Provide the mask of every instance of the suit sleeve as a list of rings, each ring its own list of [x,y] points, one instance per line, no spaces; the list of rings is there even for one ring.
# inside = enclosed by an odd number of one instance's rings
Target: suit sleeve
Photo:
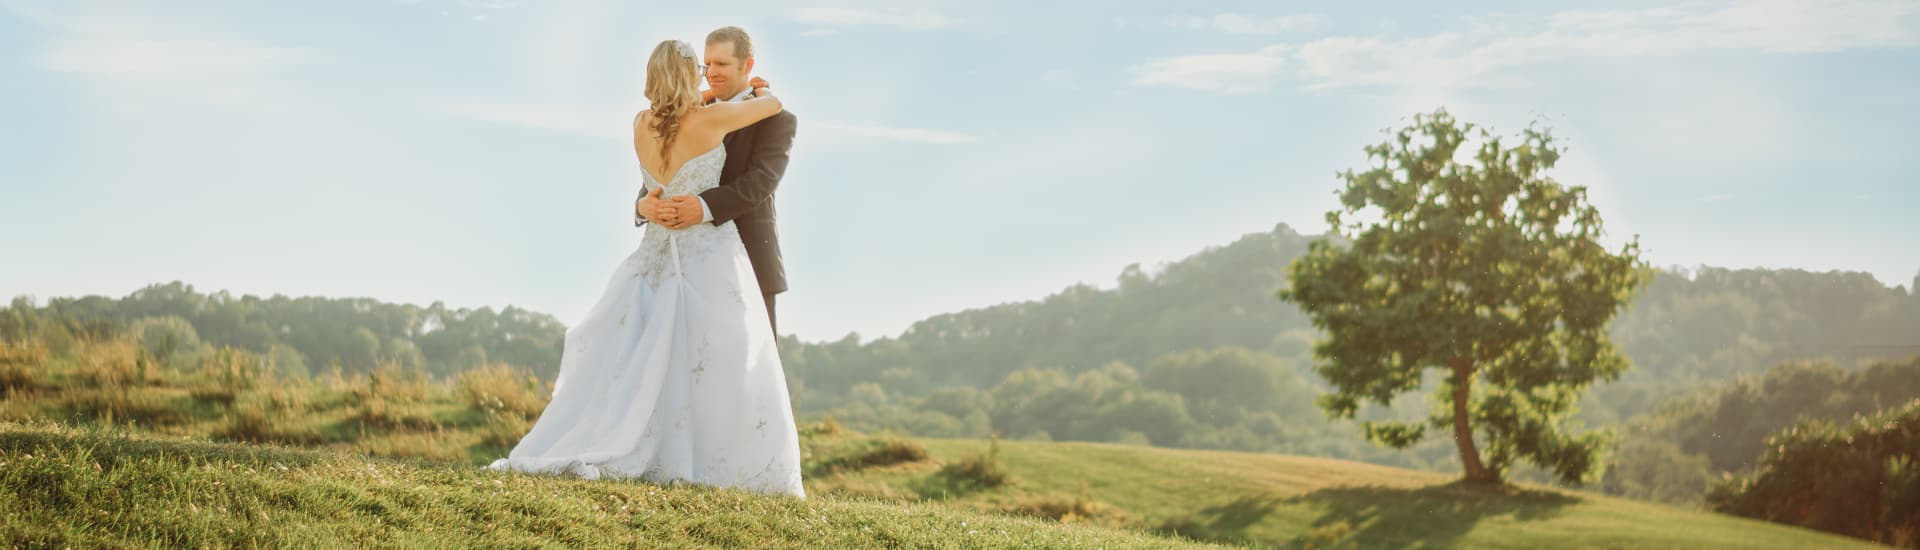
[[[638,213],[639,202],[645,199],[647,191],[644,184],[641,189],[640,194],[636,199],[634,203],[634,227],[640,227],[647,223],[646,219]]]
[[[797,128],[796,116],[784,111],[760,123],[762,127],[757,129],[752,154],[745,170],[734,179],[700,194],[712,214],[714,224],[724,224],[759,206],[771,197],[782,177],[789,161],[789,153]]]

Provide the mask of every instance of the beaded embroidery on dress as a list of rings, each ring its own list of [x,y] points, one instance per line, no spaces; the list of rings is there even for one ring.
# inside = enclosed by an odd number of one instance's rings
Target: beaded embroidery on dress
[[[702,223],[678,231],[647,223],[641,245],[616,268],[601,296],[583,320],[568,329],[551,401],[528,433],[505,458],[489,464],[489,469],[576,475],[589,479],[635,477],[659,483],[684,482],[803,497],[797,433],[783,371],[756,278],[734,223]],[[663,197],[692,195],[717,186],[726,155],[723,145],[686,161],[665,184],[641,168],[647,189],[664,188]]]

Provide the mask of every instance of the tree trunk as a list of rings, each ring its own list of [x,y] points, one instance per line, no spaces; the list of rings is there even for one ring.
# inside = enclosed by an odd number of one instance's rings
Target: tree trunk
[[[1453,413],[1454,438],[1466,471],[1466,481],[1473,483],[1500,483],[1499,477],[1483,465],[1473,439],[1473,430],[1469,420],[1469,404],[1473,371],[1472,362],[1464,360],[1456,360],[1451,365],[1453,372]]]

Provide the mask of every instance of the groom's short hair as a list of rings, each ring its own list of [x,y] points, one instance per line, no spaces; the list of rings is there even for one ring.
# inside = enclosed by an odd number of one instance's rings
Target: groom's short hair
[[[753,58],[751,39],[745,30],[735,26],[727,26],[715,30],[708,34],[704,42],[708,45],[724,42],[731,42],[734,46],[734,55],[741,60]]]

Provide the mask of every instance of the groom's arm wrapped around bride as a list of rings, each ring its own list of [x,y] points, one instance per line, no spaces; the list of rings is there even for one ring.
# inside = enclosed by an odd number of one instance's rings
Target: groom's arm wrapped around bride
[[[784,174],[793,140],[797,132],[797,119],[790,111],[783,111],[748,128],[728,136],[727,145],[730,165],[737,153],[744,152],[746,157],[745,170],[722,182],[718,186],[699,195],[703,213],[703,222],[710,222],[716,225],[732,221],[764,204],[772,196]],[[648,220],[636,212],[634,222],[636,227],[646,224]],[[751,143],[740,144],[732,143],[743,134]],[[636,205],[647,197],[644,187],[636,199]]]
[[[755,210],[770,200],[784,174],[789,161],[789,152],[797,130],[797,118],[788,111],[783,111],[729,137],[751,140],[746,144],[729,143],[729,158],[737,151],[744,150],[747,154],[744,170],[729,180],[724,180],[716,187],[700,194],[713,223],[717,225],[731,221]]]

